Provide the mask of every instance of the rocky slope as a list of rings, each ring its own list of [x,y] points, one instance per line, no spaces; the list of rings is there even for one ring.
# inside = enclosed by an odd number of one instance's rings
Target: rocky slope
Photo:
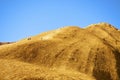
[[[92,24],[85,28],[80,28],[76,26],[69,26],[65,27],[55,30],[47,32],[42,33],[38,35],[29,37],[8,45],[4,45],[0,46],[0,79],[3,80],[120,80],[120,31],[113,26],[107,23],[99,23],[97,24]]]

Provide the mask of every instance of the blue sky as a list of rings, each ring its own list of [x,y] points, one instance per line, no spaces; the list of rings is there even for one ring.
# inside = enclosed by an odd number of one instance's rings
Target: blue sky
[[[16,41],[29,36],[39,34],[42,32],[51,30],[59,28],[65,26],[70,26],[74,25],[77,26],[84,27],[91,24],[96,23],[103,22],[107,22],[115,26],[119,29],[120,29],[120,0],[0,0],[0,41]]]

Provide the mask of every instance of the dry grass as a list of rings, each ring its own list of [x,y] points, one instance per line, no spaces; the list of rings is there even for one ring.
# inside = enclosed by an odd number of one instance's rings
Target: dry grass
[[[2,76],[2,80],[95,80],[86,75],[82,73],[80,73],[73,71],[73,72],[53,69],[44,67],[43,66],[39,66],[27,63],[25,63],[18,61],[12,60],[0,59],[0,72],[1,70],[0,76]],[[5,64],[6,63],[8,64]]]
[[[82,29],[76,26],[66,27],[55,30],[43,33],[42,34],[23,39],[15,43],[7,45],[4,45],[0,46],[0,79],[5,80],[120,80],[120,32],[115,28],[109,24],[105,23],[98,23],[100,24],[90,25],[89,27]]]

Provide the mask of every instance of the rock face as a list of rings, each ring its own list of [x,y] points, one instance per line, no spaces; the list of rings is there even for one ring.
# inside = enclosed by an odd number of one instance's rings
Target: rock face
[[[96,24],[90,25],[89,26],[85,28],[81,28],[74,26],[69,26],[65,27],[55,30],[47,32],[21,40],[13,44],[0,46],[0,79],[5,80],[57,80],[120,80],[120,33],[118,29],[117,29],[113,26],[107,23],[100,23]]]

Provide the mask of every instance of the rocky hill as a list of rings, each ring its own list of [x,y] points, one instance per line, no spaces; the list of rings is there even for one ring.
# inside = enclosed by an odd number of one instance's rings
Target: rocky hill
[[[38,35],[29,37],[16,42],[11,44],[8,44],[0,46],[0,79],[3,80],[120,80],[120,31],[113,26],[107,23],[99,23],[97,24],[93,24],[88,26],[84,28],[82,28],[75,26],[68,26],[51,31],[42,33]]]

